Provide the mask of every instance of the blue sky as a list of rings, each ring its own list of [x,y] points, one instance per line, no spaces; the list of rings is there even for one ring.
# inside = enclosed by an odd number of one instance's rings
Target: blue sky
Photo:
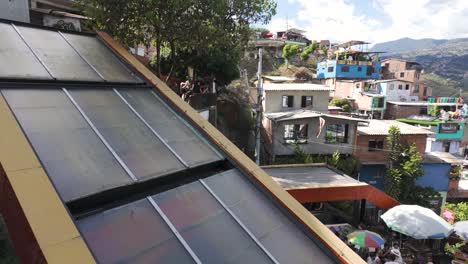
[[[468,0],[278,0],[277,14],[269,25],[263,26],[273,31],[286,30],[286,20],[290,27],[297,27],[307,31],[306,35],[312,39],[329,39],[335,41],[344,41],[354,39],[365,40],[375,43],[392,40],[404,37],[419,38],[450,38],[468,37],[468,27],[464,26],[468,24]]]

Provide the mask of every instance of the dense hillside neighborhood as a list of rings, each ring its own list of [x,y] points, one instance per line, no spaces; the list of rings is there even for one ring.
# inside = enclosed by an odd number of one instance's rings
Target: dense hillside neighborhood
[[[468,264],[468,141],[467,38],[415,39],[408,36],[392,41],[372,43],[366,39],[345,39],[338,34],[331,39],[316,39],[313,27],[302,28],[296,23],[304,19],[305,11],[298,11],[300,19],[287,17],[276,31],[271,24],[285,2],[296,7],[307,3],[296,0],[205,1],[14,0],[0,2],[0,135],[0,264],[33,263],[363,263],[383,264],[424,263]],[[317,2],[317,5],[342,7],[350,3]],[[335,23],[329,17],[323,23]],[[383,3],[372,2],[374,8]]]

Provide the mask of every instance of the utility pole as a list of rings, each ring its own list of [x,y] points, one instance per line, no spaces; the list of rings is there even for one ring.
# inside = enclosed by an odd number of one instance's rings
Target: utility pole
[[[259,58],[258,67],[257,80],[258,78],[257,85],[257,97],[256,120],[256,125],[255,136],[256,134],[255,152],[256,164],[260,166],[260,152],[261,148],[260,143],[261,135],[262,113],[263,90],[262,67],[262,58],[263,52],[262,48],[259,48]]]

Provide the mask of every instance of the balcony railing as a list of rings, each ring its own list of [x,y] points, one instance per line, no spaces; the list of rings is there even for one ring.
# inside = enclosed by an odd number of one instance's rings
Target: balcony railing
[[[376,62],[370,61],[353,61],[343,60],[339,60],[338,59],[337,64],[346,65],[359,65],[372,66],[376,66]]]

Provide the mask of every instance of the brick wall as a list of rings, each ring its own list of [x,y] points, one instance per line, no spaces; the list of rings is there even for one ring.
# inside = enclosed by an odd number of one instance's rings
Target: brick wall
[[[355,146],[353,155],[362,162],[386,162],[388,153],[387,151],[368,151],[369,145],[368,141],[372,139],[377,140],[384,140],[384,149],[386,149],[386,136],[382,136],[358,135]],[[416,143],[416,147],[418,152],[422,154],[424,153],[426,146],[426,135],[401,135],[401,143],[407,144]]]
[[[406,118],[412,115],[419,115],[422,106],[405,106],[392,104],[388,103],[387,106],[385,115],[385,119],[389,119]]]

